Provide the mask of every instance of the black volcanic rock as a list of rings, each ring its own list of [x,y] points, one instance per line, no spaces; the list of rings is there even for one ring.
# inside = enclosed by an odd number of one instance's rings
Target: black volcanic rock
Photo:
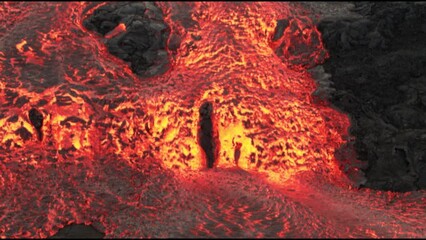
[[[412,2],[362,2],[355,4],[355,10],[363,17],[346,19],[326,19],[319,23],[318,28],[322,33],[322,37],[326,47],[330,54],[330,58],[324,65],[325,71],[330,74],[334,90],[330,94],[331,103],[349,114],[352,119],[351,134],[357,137],[354,144],[359,159],[369,162],[365,172],[367,180],[364,186],[376,189],[400,191],[407,191],[426,188],[426,34],[424,30],[426,23],[426,5]]]
[[[149,77],[166,72],[169,67],[169,59],[166,51],[170,30],[163,20],[163,15],[160,9],[151,2],[121,2],[117,3],[110,3],[100,7],[93,12],[94,13],[84,20],[83,25],[89,30],[98,32],[102,35],[107,36],[120,24],[126,25],[126,30],[110,37],[106,38],[106,44],[110,53],[130,63],[132,71],[137,74],[144,77]]]

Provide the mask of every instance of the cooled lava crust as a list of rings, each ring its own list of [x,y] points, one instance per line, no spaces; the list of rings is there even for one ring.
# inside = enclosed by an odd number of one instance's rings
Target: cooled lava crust
[[[325,45],[330,54],[330,58],[324,65],[325,71],[331,74],[331,80],[334,84],[334,91],[330,100],[335,105],[350,115],[352,119],[351,134],[356,137],[355,146],[357,153],[357,159],[362,160],[368,163],[364,169],[367,180],[364,186],[376,189],[398,191],[411,191],[426,188],[426,52],[426,5],[418,2],[364,2],[355,4],[355,11],[361,15],[355,18],[338,18],[323,20],[319,25]]]

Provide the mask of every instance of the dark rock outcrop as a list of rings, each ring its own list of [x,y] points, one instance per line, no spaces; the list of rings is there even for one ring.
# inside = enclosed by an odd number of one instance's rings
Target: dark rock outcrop
[[[155,6],[153,2],[120,2],[116,3],[110,3],[100,7],[94,11],[92,15],[85,19],[83,23],[88,30],[95,31],[106,37],[106,44],[110,53],[130,63],[132,71],[138,75],[144,77],[149,77],[166,72],[169,68],[169,61],[168,54],[166,50],[167,41],[169,37],[170,30],[163,20],[163,15],[160,9]],[[125,24],[125,29],[114,34],[115,29],[121,24]]]
[[[426,188],[426,36],[426,4],[411,2],[361,2],[355,4],[355,10],[363,17],[344,19],[325,19],[319,23],[318,28],[322,33],[322,37],[326,47],[330,54],[330,58],[324,65],[325,72],[332,74],[331,80],[335,91],[331,91],[331,102],[340,109],[349,114],[352,119],[351,134],[356,137],[355,147],[358,155],[358,159],[368,161],[368,167],[365,171],[367,179],[365,186],[376,189],[399,191],[408,191]]]

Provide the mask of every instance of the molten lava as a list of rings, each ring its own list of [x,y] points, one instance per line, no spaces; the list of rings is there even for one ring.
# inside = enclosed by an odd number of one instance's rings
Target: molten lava
[[[297,213],[297,204],[290,203],[277,193],[258,192],[264,175],[268,184],[290,186],[292,177],[322,175],[332,186],[347,189],[345,176],[333,154],[348,138],[349,118],[326,104],[315,104],[310,96],[317,86],[305,69],[323,61],[326,56],[318,31],[301,9],[291,9],[287,3],[222,3],[218,2],[158,3],[172,36],[179,36],[181,42],[176,51],[168,49],[172,67],[164,74],[148,78],[139,77],[132,72],[129,64],[109,53],[102,36],[85,28],[82,23],[94,10],[108,3],[67,2],[2,2],[0,6],[0,18],[6,31],[1,31],[0,66],[0,237],[46,237],[52,235],[66,223],[94,223],[109,236],[135,237],[187,236],[188,232],[198,236],[239,236],[245,225],[237,221],[249,221],[247,236],[291,236],[291,225],[279,204],[288,206],[300,223],[304,216],[319,224],[313,227],[328,225],[327,221],[305,209]],[[230,175],[235,171],[246,179],[239,184],[241,191],[221,184],[230,197],[218,196],[218,207],[213,200],[221,192],[197,174],[221,174],[202,171],[211,167]],[[253,203],[253,198],[234,200],[237,196],[230,190],[251,192],[277,200],[266,199],[262,206],[246,206],[243,202]],[[104,37],[109,39],[126,31],[126,24],[120,23]],[[330,225],[319,236],[334,236],[340,225]],[[264,221],[252,214],[250,208],[257,214],[268,214]],[[274,230],[266,227],[278,222],[281,229]],[[220,224],[218,212],[222,214],[228,225]],[[260,180],[254,185],[248,182],[254,175]],[[228,200],[233,202],[234,209],[224,205]],[[287,21],[277,28],[280,18]],[[207,219],[216,225],[202,224]],[[213,229],[220,229],[220,233],[214,233]]]

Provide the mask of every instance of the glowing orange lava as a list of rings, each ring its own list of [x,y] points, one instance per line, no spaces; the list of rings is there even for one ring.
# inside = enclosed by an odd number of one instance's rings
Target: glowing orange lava
[[[324,59],[325,54],[316,29],[306,17],[292,18],[282,37],[275,42],[271,41],[276,25],[276,20],[298,14],[289,10],[281,3],[256,3],[247,5],[239,3],[195,3],[191,17],[200,27],[184,29],[170,18],[175,14],[168,3],[161,4],[164,12],[172,12],[165,18],[172,30],[182,35],[182,43],[174,62],[173,69],[164,75],[145,80],[130,78],[131,84],[120,86],[122,98],[111,90],[99,98],[117,104],[89,104],[85,98],[91,98],[96,92],[95,88],[108,88],[119,81],[118,71],[110,68],[111,64],[121,62],[108,55],[98,36],[88,35],[77,19],[74,24],[86,33],[79,48],[89,53],[99,53],[101,67],[84,68],[85,64],[63,64],[62,86],[77,84],[89,88],[87,93],[80,90],[67,90],[58,86],[46,88],[36,94],[25,88],[14,89],[19,95],[28,97],[28,102],[17,109],[9,107],[6,111],[18,114],[18,120],[12,123],[3,118],[1,140],[4,144],[11,140],[9,150],[28,145],[16,132],[19,127],[23,127],[33,135],[34,130],[29,124],[26,114],[29,108],[43,99],[48,103],[40,108],[46,119],[43,131],[51,131],[41,145],[51,141],[57,151],[72,149],[74,158],[96,156],[95,149],[115,154],[125,161],[135,161],[133,156],[141,156],[146,150],[170,169],[202,169],[205,165],[205,160],[197,140],[198,109],[205,100],[213,103],[220,146],[216,167],[233,167],[237,164],[241,169],[265,172],[273,179],[280,181],[288,178],[295,172],[319,168],[337,171],[334,162],[334,150],[343,143],[349,123],[347,117],[330,108],[313,104],[310,96],[316,86],[296,58],[312,60],[317,63]],[[62,28],[62,24],[54,22],[44,33],[42,29],[32,40],[23,39],[16,44],[17,53],[23,57],[25,62],[40,65],[39,72],[43,72],[44,60],[52,62],[52,52],[69,52],[68,47],[77,52],[76,42],[70,42],[73,31]],[[56,3],[56,7],[67,9],[56,18],[65,19],[64,15],[83,11],[84,4],[72,4],[66,7]],[[295,55],[288,49],[299,43],[318,50],[307,51],[301,55]],[[105,37],[110,38],[126,30],[125,24],[121,23]],[[280,58],[273,52],[279,46],[285,54]],[[106,121],[109,127],[101,131],[96,126]],[[20,66],[16,68],[18,82],[24,68]],[[104,114],[115,116],[110,120],[103,119]],[[239,152],[238,164],[234,156],[237,147]],[[190,43],[193,49],[188,52],[184,47]],[[116,68],[129,69],[122,62]],[[201,36],[200,40],[194,42],[191,36]],[[277,8],[283,9],[280,13],[270,11]],[[75,121],[65,121],[71,117]],[[88,82],[97,82],[94,86]]]
[[[284,181],[299,173],[317,172],[331,179],[343,178],[333,152],[346,142],[350,123],[347,116],[324,104],[314,104],[311,95],[316,86],[306,68],[322,62],[327,55],[320,40],[320,34],[310,20],[295,8],[281,2],[192,2],[186,3],[158,2],[172,34],[179,35],[183,41],[177,51],[168,51],[173,66],[163,75],[142,79],[133,74],[127,63],[109,54],[103,37],[84,28],[81,22],[97,8],[108,3],[66,2],[1,2],[0,17],[8,31],[1,33],[0,60],[0,237],[44,237],[52,235],[59,227],[72,222],[83,223],[100,222],[110,236],[152,236],[137,228],[146,224],[125,225],[129,232],[118,232],[118,223],[128,224],[118,217],[142,216],[148,219],[163,218],[178,200],[169,198],[172,176],[187,176],[206,169],[206,159],[198,141],[200,106],[207,101],[213,105],[214,127],[219,145],[215,168],[225,170],[237,168],[245,173],[260,173],[273,182],[285,185]],[[38,139],[37,130],[30,120],[29,111],[34,108],[43,115],[42,138]],[[291,19],[281,38],[272,41],[278,19]],[[125,24],[121,23],[105,37],[111,38],[127,30]],[[276,235],[285,237],[291,223],[286,222]],[[159,197],[151,197],[152,186],[160,186]],[[181,230],[186,233],[208,228],[200,223],[198,228]],[[190,204],[178,202],[184,211],[191,212]],[[171,217],[169,222],[185,222],[178,219]],[[161,226],[153,220],[151,226]],[[154,3],[146,3],[147,9]],[[261,221],[252,224],[265,224]]]

